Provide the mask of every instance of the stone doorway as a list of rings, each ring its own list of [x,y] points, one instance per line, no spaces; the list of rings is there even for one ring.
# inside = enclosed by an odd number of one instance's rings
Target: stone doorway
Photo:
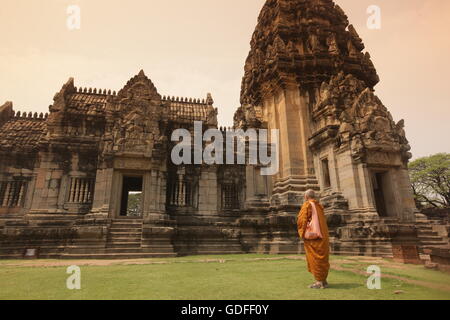
[[[120,217],[135,218],[141,218],[143,214],[143,176],[123,176],[122,191],[121,203],[120,210]]]
[[[392,179],[390,171],[374,171],[372,174],[372,182],[373,186],[374,198],[376,209],[380,217],[397,218],[397,205],[395,195],[395,190]]]

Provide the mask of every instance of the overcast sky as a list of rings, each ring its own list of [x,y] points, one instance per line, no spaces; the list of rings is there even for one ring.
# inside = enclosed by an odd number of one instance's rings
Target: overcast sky
[[[142,68],[151,79],[161,95],[167,95],[206,98],[207,92],[211,92],[219,111],[220,125],[231,125],[234,112],[239,104],[239,95],[244,62],[249,50],[249,42],[256,24],[256,20],[265,0],[38,0],[1,0],[0,17],[0,104],[7,100],[14,102],[15,110],[46,112],[55,94],[70,77],[74,77],[76,86],[102,88],[118,90]],[[337,0],[357,29],[372,57],[381,79],[375,91],[397,120],[405,118],[407,132],[415,158],[439,152],[450,152],[450,91],[448,78],[450,74],[450,43],[448,33],[450,29],[450,0]],[[369,5],[378,5],[381,9],[382,26],[380,30],[369,30],[365,24],[369,16],[366,11]],[[78,5],[81,10],[81,30],[70,31],[66,25],[68,16],[66,10],[69,5]]]

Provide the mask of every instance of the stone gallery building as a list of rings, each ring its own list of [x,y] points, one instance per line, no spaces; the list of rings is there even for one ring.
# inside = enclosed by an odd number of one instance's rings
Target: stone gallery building
[[[333,253],[395,257],[408,261],[417,260],[427,247],[447,243],[416,209],[407,168],[411,155],[402,120],[397,123],[373,91],[379,79],[362,41],[340,7],[330,0],[268,0],[263,8],[251,41],[251,50],[246,61],[241,94],[241,106],[233,117],[236,129],[278,129],[280,137],[279,156],[279,172],[273,176],[263,176],[259,165],[176,165],[171,161],[172,132],[177,129],[194,130],[194,121],[202,121],[204,130],[217,128],[217,110],[210,94],[203,100],[161,96],[152,82],[142,71],[134,77],[119,91],[77,88],[71,78],[55,96],[48,114],[15,112],[10,101],[0,107],[0,258],[30,256],[62,258],[116,258],[235,253],[299,253],[303,250],[296,231],[296,217],[306,189],[317,189],[325,208],[331,231],[331,244]]]

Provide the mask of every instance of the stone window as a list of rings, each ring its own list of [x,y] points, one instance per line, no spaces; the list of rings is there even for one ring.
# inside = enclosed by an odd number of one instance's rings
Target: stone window
[[[26,190],[26,181],[2,181],[0,184],[0,207],[7,207],[12,208],[19,207],[23,206],[23,202]]]
[[[94,179],[90,178],[71,178],[70,185],[69,196],[67,202],[73,204],[87,204],[92,203],[93,199]]]
[[[228,210],[232,210],[239,209],[240,207],[239,194],[237,185],[233,183],[226,183],[222,185],[222,205],[223,209]]]
[[[196,188],[197,184],[192,180],[183,175],[179,175],[175,178],[169,180],[169,205],[177,207],[196,207],[196,203],[195,199],[196,195]]]

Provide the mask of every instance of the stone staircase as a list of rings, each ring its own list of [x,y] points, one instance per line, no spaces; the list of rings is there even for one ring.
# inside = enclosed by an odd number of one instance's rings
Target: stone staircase
[[[112,223],[108,235],[106,249],[106,253],[120,256],[124,254],[128,254],[141,253],[142,224],[142,220],[119,219],[115,219]]]
[[[165,255],[152,253],[151,251],[142,247],[143,219],[134,219],[122,218],[120,219],[114,219],[108,231],[106,246],[93,248],[89,248],[82,246],[78,247],[74,246],[69,249],[69,253],[63,255],[61,258],[68,259],[131,259],[152,258],[164,256]]]
[[[432,225],[440,225],[441,221],[436,220],[424,219],[419,219],[416,221],[416,225],[418,232],[418,238],[420,242],[419,250],[420,258],[426,263],[430,261],[430,254],[432,249],[438,248],[449,247],[449,242],[448,237],[449,236],[445,237],[439,234]]]

